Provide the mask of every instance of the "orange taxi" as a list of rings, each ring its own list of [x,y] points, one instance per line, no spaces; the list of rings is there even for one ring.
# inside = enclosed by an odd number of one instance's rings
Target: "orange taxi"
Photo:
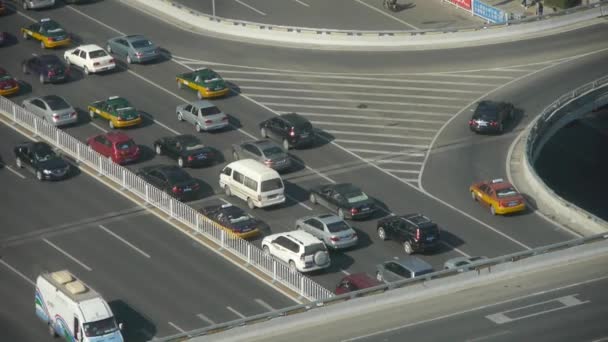
[[[525,211],[526,205],[523,196],[509,183],[500,178],[489,181],[484,181],[476,183],[470,186],[470,193],[473,200],[489,207],[492,215],[502,215]]]

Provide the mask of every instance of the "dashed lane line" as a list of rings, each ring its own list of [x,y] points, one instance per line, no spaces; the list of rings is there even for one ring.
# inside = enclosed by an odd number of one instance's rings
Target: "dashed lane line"
[[[226,306],[227,309],[241,318],[246,318],[246,316],[233,308],[229,306]]]
[[[275,311],[276,309],[269,304],[262,300],[263,299],[256,298],[255,301],[256,302],[270,311]]]
[[[92,271],[92,268],[88,266],[70,254],[53,243],[44,237],[42,240],[49,245],[58,251],[62,254],[70,259],[84,268],[88,271]]]
[[[117,234],[113,232],[104,226],[102,225],[98,225],[98,227],[125,244],[130,247],[137,252],[147,258],[151,258],[151,256],[147,253],[142,250],[131,243]]]
[[[263,12],[248,4],[247,4],[240,0],[236,0],[234,1],[252,10],[261,15],[266,16],[266,13]]]
[[[27,282],[31,285],[35,287],[36,285],[34,281],[33,281],[21,272],[5,261],[1,259],[0,260],[0,264],[4,265],[7,268],[11,271],[16,274]]]
[[[420,30],[419,28],[394,16],[384,11],[373,6],[368,4],[361,0],[353,0],[356,2],[362,5],[367,7],[372,10],[394,20],[407,26],[415,30]]]
[[[393,138],[403,139],[422,140],[432,140],[432,137],[423,137],[419,136],[403,135],[379,133],[372,133],[353,131],[348,131],[328,130],[324,130],[324,132],[331,134],[353,135],[362,136],[378,137]]]
[[[449,118],[454,115],[450,113],[433,112],[414,110],[404,110],[373,108],[359,108],[339,106],[316,105],[300,104],[279,103],[269,102],[257,102],[260,104],[266,106],[297,108],[333,109],[338,110],[342,110],[350,112],[373,113],[383,113],[406,114],[429,116],[437,116]],[[369,116],[350,116],[354,118],[365,120],[365,119],[376,120],[417,121],[431,123],[443,122],[444,121],[430,120],[418,120],[406,118],[398,118],[392,117],[388,118]],[[274,110],[277,114],[286,111]],[[362,104],[367,104],[363,100]]]
[[[367,99],[363,101],[360,99],[338,98],[330,98],[308,97],[286,96],[281,95],[261,94],[248,94],[246,95],[252,98],[262,98],[277,99],[300,100],[308,101],[329,102],[341,102],[354,103],[377,104],[388,106],[401,106],[424,107],[430,107],[452,109],[459,109],[463,106],[455,105],[450,105],[429,103],[411,102],[395,102],[371,100]]]
[[[175,329],[181,333],[185,333],[185,330],[184,330],[178,326],[174,323],[170,321],[169,320],[168,324]]]
[[[23,179],[24,179],[28,178],[22,174],[14,169],[10,166],[5,164],[3,164],[4,167],[12,173]]]
[[[212,320],[206,316],[201,313],[200,313],[196,315],[198,318],[207,323],[210,325],[215,325],[216,323]]]
[[[310,7],[310,5],[300,0],[294,0],[295,2],[300,4],[301,5],[306,7]]]

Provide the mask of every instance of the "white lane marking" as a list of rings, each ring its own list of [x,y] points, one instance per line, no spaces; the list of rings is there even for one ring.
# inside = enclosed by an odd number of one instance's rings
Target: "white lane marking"
[[[245,318],[247,317],[243,314],[239,312],[233,308],[229,306],[225,307],[230,311],[235,314],[241,318]]]
[[[23,179],[26,179],[26,176],[22,175],[22,174],[11,167],[11,166],[4,164],[4,167],[11,172],[19,177]]]
[[[508,72],[523,72],[527,73],[535,70],[533,69],[526,69],[508,68],[497,68],[488,70],[489,71]]]
[[[108,130],[104,128],[92,121],[91,120],[91,125],[102,131],[106,133],[108,132]]]
[[[100,228],[117,239],[124,243],[142,255],[147,258],[151,258],[151,256],[150,255],[139,248],[132,244],[128,241],[117,234],[113,232],[104,226],[102,225],[98,225],[99,229]]]
[[[366,124],[362,124],[346,122],[337,122],[315,121],[314,119],[310,122],[322,125],[338,125],[352,127],[373,128],[402,130],[435,133],[438,129],[426,128],[422,128],[402,126],[387,124],[380,125]],[[396,118],[374,117],[364,117],[353,115],[325,114],[321,114],[300,112],[298,113],[305,116],[322,117],[335,117],[355,119],[381,121],[381,120],[390,121],[407,121],[407,119]],[[438,120],[437,123],[441,123],[443,122]]]
[[[399,90],[416,91],[425,91],[432,92],[451,93],[478,94],[483,90],[467,90],[448,88],[437,88],[409,87],[388,85],[386,86],[374,84],[375,85],[365,84],[366,85],[359,84],[337,83],[329,83],[325,82],[321,83],[316,82],[296,81],[264,79],[227,78],[230,81],[238,82],[240,87],[246,88],[245,82],[262,83],[294,84],[303,85],[308,85],[316,87],[324,86],[325,87],[348,88],[359,88],[368,89],[372,88],[379,89],[387,89],[391,91]]]
[[[245,3],[240,0],[234,0],[238,3],[256,12],[261,15],[265,16],[267,14],[257,9],[252,6]]]
[[[506,330],[505,331],[501,331],[491,334],[470,339],[468,339],[464,342],[477,342],[493,338],[511,333],[510,331]]]
[[[374,11],[375,11],[385,16],[403,24],[415,30],[420,30],[419,28],[400,19],[384,11],[366,3],[360,0],[353,0],[358,3],[367,7]]]
[[[378,133],[370,133],[355,131],[348,131],[328,130],[324,130],[324,132],[332,134],[354,135],[361,136],[372,136],[376,137],[395,138],[403,139],[422,140],[432,140],[432,137],[425,137],[405,135],[390,134]]]
[[[590,342],[603,342],[608,341],[608,337],[601,337],[603,338],[596,339]]]
[[[150,332],[144,328],[143,328],[139,330],[147,339],[151,341],[155,339],[154,338],[155,336]]]
[[[361,112],[366,115],[372,113],[392,113],[401,114],[424,115],[433,116],[450,117],[454,115],[450,113],[428,112],[415,110],[390,109],[370,108],[360,108],[337,106],[318,105],[298,104],[279,103],[267,102],[257,102],[258,104],[268,106],[291,107],[304,108],[327,109],[343,110],[350,112]],[[368,119],[377,120],[392,120],[413,121],[417,121],[435,123],[442,123],[445,121],[431,121],[407,119],[374,117],[373,116],[369,117],[353,116],[355,118],[364,120]],[[279,110],[273,110],[278,116]]]
[[[382,154],[392,155],[399,156],[422,157],[424,157],[424,153],[411,152],[401,151],[393,151],[377,150],[363,149],[351,148],[345,149],[347,148],[341,148],[344,150],[355,152],[365,153]],[[357,158],[365,162],[370,159],[368,158],[363,158],[359,156],[354,153],[352,153],[352,154],[357,156]],[[373,163],[368,163],[373,165],[375,166]]]
[[[415,179],[401,178],[403,181],[411,183],[416,183],[416,184],[418,183],[418,179],[417,178]]]
[[[386,171],[394,173],[402,173],[417,174],[421,171],[418,170],[413,170],[397,169],[393,169],[385,168]]]
[[[452,72],[454,73],[432,73],[428,75],[440,76],[451,77],[472,78],[493,79],[500,79],[511,80],[515,78],[516,77],[509,76],[487,75],[477,75],[465,74],[457,72]],[[489,70],[485,70],[483,71],[487,71]]]
[[[301,1],[302,0],[293,0],[296,2],[302,5],[302,6],[309,7],[310,7],[310,5]]]
[[[126,35],[128,34],[122,32],[115,28],[93,17],[92,17],[77,9],[72,6],[65,6],[69,9],[83,16],[108,29],[109,30],[119,34],[120,35]]]
[[[393,143],[389,142],[367,141],[357,140],[341,139],[336,139],[333,141],[343,143],[358,144],[369,145],[392,146],[411,148],[422,149],[426,149],[430,146],[426,145],[415,145],[411,144]]]
[[[181,333],[183,333],[186,331],[184,330],[172,322],[169,321],[168,324]]]
[[[240,89],[245,91],[252,90],[265,90],[277,92],[311,93],[327,94],[332,95],[353,95],[367,98],[372,97],[385,97],[404,98],[423,99],[447,101],[470,101],[470,99],[459,97],[436,96],[407,94],[391,93],[376,93],[361,91],[362,92],[350,91],[340,91],[324,89],[293,88],[280,88],[270,87],[248,86],[239,86]]]
[[[428,103],[412,102],[397,102],[381,101],[369,100],[361,101],[361,99],[335,98],[304,97],[302,96],[285,96],[281,95],[261,94],[247,94],[249,97],[256,98],[284,99],[293,100],[319,101],[320,102],[341,102],[356,103],[377,104],[391,106],[389,105],[398,106],[430,107],[443,108],[460,109],[462,106],[454,105],[449,105]]]
[[[257,298],[256,297],[255,302],[256,302],[270,311],[275,311],[276,309],[272,307],[272,306],[261,299]]]
[[[419,79],[403,78],[403,76],[396,76],[393,78],[368,77],[344,76],[349,74],[333,74],[329,73],[313,74],[304,72],[300,73],[261,72],[259,71],[247,71],[227,69],[215,69],[215,71],[221,74],[233,74],[252,75],[275,76],[285,77],[312,78],[347,80],[364,81],[368,82],[372,81],[376,82],[413,83],[436,84],[481,87],[491,86],[492,87],[498,85],[491,83],[471,82],[451,81],[447,81],[428,79]],[[255,81],[263,82],[267,79],[251,79],[245,78],[239,79],[228,77],[226,78],[232,80]],[[381,76],[394,76],[391,74],[384,74]],[[327,83],[317,83],[314,85],[324,85]],[[390,89],[400,89],[391,86]],[[369,88],[369,85],[368,85],[363,86]],[[272,82],[272,80],[267,81]]]
[[[5,261],[1,259],[0,260],[0,264],[4,265],[7,268],[11,271],[16,274],[23,279],[33,286],[36,286],[36,283],[30,279],[18,270],[11,265],[9,264]]]
[[[439,242],[444,245],[453,250],[457,252],[463,256],[466,257],[471,257],[470,255],[452,245],[443,240],[440,240]],[[415,181],[417,182],[417,178]]]
[[[349,275],[351,274],[348,272],[348,271],[344,269],[340,269],[340,271],[344,274],[348,276]]]
[[[295,202],[301,206],[305,208],[310,211],[312,211],[312,208],[304,203],[297,200],[291,196],[285,194],[286,197],[292,201]]]
[[[201,313],[200,313],[196,315],[198,318],[211,325],[215,325],[216,323],[212,320],[210,319],[206,316]]]
[[[92,268],[91,268],[67,252],[45,238],[41,239],[53,248],[54,248],[61,253],[84,268],[88,271],[92,271]]]
[[[424,320],[408,323],[395,327],[382,330],[348,339],[341,341],[346,342],[355,341],[407,328],[419,325],[442,320],[453,317],[486,309],[530,298],[563,290],[596,282],[608,279],[608,275],[590,279],[579,282],[573,283],[555,288],[540,291],[533,293],[488,304],[482,305],[476,307],[447,314]]]
[[[391,118],[389,119],[393,121],[410,122],[426,124],[431,124],[435,125],[440,124],[444,124],[445,121],[439,120],[410,119]],[[319,121],[314,121],[322,125],[333,125],[338,126],[343,125],[348,126],[348,123],[337,122]],[[349,124],[353,127],[367,127],[370,125],[354,124]],[[434,130],[427,129],[427,131],[432,132],[437,132],[438,129],[432,129]],[[414,130],[417,128],[410,128],[404,127],[404,129]],[[385,128],[385,124],[379,127],[381,128]],[[372,118],[375,119],[381,119],[379,118]],[[358,119],[360,118],[354,117]]]
[[[160,126],[177,135],[180,135],[181,133],[174,129],[155,119],[150,115],[146,113],[141,114],[149,119],[154,123]]]
[[[545,314],[588,303],[591,301],[582,301],[575,297],[578,294],[574,294],[540,302],[516,308],[484,316],[489,320],[499,325]],[[561,306],[549,309],[539,311],[528,314],[511,318],[506,315],[507,313],[511,313],[516,311],[543,305],[552,302],[560,302]]]
[[[381,160],[373,159],[365,159],[366,162],[369,162],[377,164],[398,164],[417,165],[422,165],[422,162],[406,161],[399,160],[385,159],[379,159]]]

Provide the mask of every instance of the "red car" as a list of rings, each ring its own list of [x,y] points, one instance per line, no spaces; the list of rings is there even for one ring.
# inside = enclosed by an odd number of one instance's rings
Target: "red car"
[[[93,136],[87,139],[87,144],[95,151],[119,164],[125,164],[129,162],[132,162],[138,159],[140,155],[140,149],[130,137],[124,133],[120,132],[110,132]]]
[[[384,284],[375,278],[365,273],[357,273],[346,276],[342,279],[336,287],[335,292],[336,295],[339,295],[360,290],[377,286]]]
[[[4,69],[0,67],[0,95],[5,96],[14,94],[18,93],[20,88],[19,84],[16,79],[12,76]]]

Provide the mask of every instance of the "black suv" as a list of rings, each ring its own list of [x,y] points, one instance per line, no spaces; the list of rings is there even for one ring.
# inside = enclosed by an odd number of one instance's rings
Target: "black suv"
[[[514,107],[511,103],[488,101],[480,101],[472,117],[469,121],[469,126],[472,131],[480,133],[481,132],[493,132],[502,133],[506,122],[512,120],[514,116]]]
[[[382,240],[392,239],[402,243],[404,249],[407,254],[411,254],[415,252],[431,250],[438,247],[440,233],[438,226],[427,217],[420,214],[409,214],[400,216],[389,216],[378,221],[377,226],[377,231],[378,237]]]
[[[37,75],[40,83],[68,81],[69,77],[69,69],[58,56],[50,54],[44,55],[36,55],[22,62],[22,71],[26,74],[33,73]]]
[[[266,120],[259,124],[262,137],[274,139],[282,143],[283,148],[287,150],[292,147],[298,147],[306,145],[311,145],[314,141],[315,137],[312,125],[307,119],[300,115],[295,113],[288,113]]]

